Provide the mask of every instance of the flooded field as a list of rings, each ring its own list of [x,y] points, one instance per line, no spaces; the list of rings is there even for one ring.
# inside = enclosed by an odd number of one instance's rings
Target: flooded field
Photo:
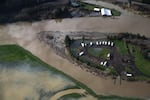
[[[122,14],[119,19],[103,18],[87,18],[63,19],[62,22],[58,23],[57,24],[55,20],[48,20],[37,22],[32,23],[20,22],[12,24],[4,25],[0,25],[0,44],[17,44],[28,50],[33,54],[48,64],[53,66],[61,71],[78,80],[86,85],[98,94],[113,95],[125,96],[134,97],[145,97],[150,98],[150,84],[143,82],[129,82],[123,81],[121,85],[120,86],[117,80],[117,85],[114,85],[114,81],[108,78],[107,79],[103,78],[93,75],[90,73],[83,70],[77,65],[57,55],[54,50],[45,44],[38,41],[37,36],[36,38],[36,33],[43,31],[59,31],[64,32],[60,35],[66,35],[66,32],[72,32],[70,31],[77,32],[75,31],[98,32],[103,32],[103,33],[107,32],[115,33],[126,32],[139,33],[143,35],[150,36],[149,31],[150,33],[150,28],[148,27],[150,22],[150,19],[139,16],[127,14]],[[7,87],[3,86],[7,80],[4,76],[8,76],[3,72],[3,74],[0,75],[1,79],[3,75],[3,83],[2,80],[0,84],[4,83],[0,87],[3,92],[0,91],[0,95],[3,95],[3,93],[7,93]],[[35,82],[36,81],[35,79],[39,80],[41,79],[36,76],[37,72],[35,75],[26,77],[33,78]],[[14,90],[18,89],[20,94],[22,90],[18,87]],[[15,79],[15,76],[11,75],[13,76],[8,79]],[[11,68],[10,73],[15,73],[12,70]],[[33,72],[30,74],[29,75],[33,75]],[[22,75],[17,75],[17,77],[21,76]],[[32,94],[32,91],[28,92]],[[7,82],[7,84],[11,82]],[[9,94],[5,94],[6,96]],[[20,74],[22,73],[17,72]],[[24,74],[27,73],[26,71]]]
[[[72,93],[85,94],[86,91],[83,89],[77,89],[74,91],[75,89],[70,89],[73,88],[77,88],[76,84],[65,76],[60,74],[56,74],[56,73],[48,69],[41,66],[38,66],[34,67],[29,64],[25,63],[17,63],[13,64],[0,64],[0,100],[34,100],[58,100],[56,99],[53,98],[57,98],[59,99],[61,96]],[[96,98],[94,99],[89,99],[92,100],[96,100]],[[65,90],[69,92],[67,92],[63,91]],[[58,92],[62,91],[61,92],[61,93]],[[86,95],[88,96],[87,93]],[[88,99],[87,96],[86,98]],[[59,95],[60,94],[62,95]]]

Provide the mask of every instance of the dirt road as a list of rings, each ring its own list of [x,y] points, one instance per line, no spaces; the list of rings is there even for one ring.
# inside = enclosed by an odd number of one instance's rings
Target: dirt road
[[[98,100],[96,98],[91,96],[87,94],[86,95],[86,91],[82,89],[68,89],[70,90],[66,90],[59,92],[53,96],[52,96],[50,100],[57,100],[66,95],[74,93],[80,94],[85,96],[83,97],[82,97],[79,99],[77,100]]]
[[[63,96],[68,94],[77,93],[83,95],[85,92],[85,90],[81,89],[71,89],[67,90],[59,92],[53,96],[52,96],[50,100],[57,100]]]

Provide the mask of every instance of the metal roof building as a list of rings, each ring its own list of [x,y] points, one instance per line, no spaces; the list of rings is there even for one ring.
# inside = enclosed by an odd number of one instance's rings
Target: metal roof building
[[[101,9],[101,15],[106,16],[112,16],[111,10],[110,9],[102,8]]]

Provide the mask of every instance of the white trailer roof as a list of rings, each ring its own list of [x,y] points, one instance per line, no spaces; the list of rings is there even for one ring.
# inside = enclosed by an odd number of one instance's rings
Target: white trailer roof
[[[95,11],[99,12],[100,10],[100,8],[94,8],[94,12]]]
[[[133,75],[128,73],[127,72],[126,76],[131,77]]]
[[[82,56],[84,53],[85,52],[81,52],[80,51],[79,56]]]
[[[111,10],[110,9],[102,8],[101,9],[101,15],[106,16],[112,16]]]

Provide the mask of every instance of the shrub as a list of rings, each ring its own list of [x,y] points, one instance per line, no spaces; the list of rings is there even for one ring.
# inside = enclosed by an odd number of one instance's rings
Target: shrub
[[[71,41],[70,37],[68,35],[65,37],[65,41],[66,47],[70,47]]]

